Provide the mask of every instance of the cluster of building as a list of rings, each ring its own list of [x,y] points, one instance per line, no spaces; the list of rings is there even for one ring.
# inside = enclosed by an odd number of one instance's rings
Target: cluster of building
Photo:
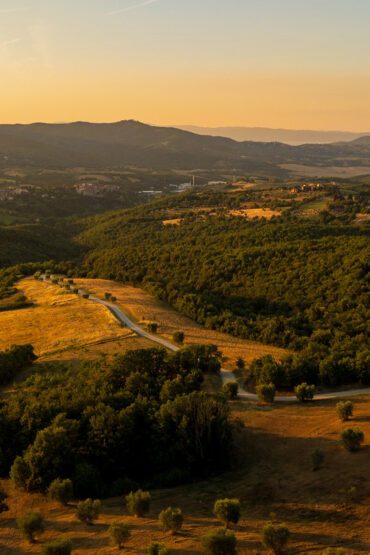
[[[119,190],[119,186],[114,184],[100,183],[85,182],[81,183],[75,185],[75,189],[77,193],[84,196],[95,197],[103,197],[106,193],[115,192]]]
[[[8,184],[3,188],[1,188],[1,183],[0,186],[0,201],[10,201],[14,200],[15,197],[29,194],[30,190],[30,187],[26,186],[21,186],[17,185],[17,186],[8,185]]]

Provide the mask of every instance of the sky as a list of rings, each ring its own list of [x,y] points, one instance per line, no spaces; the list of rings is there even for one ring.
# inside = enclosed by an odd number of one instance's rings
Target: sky
[[[370,131],[370,0],[0,0],[0,123],[27,123],[35,121],[61,122],[81,120],[98,121],[138,120],[159,125],[248,126],[300,129],[328,129],[366,132]]]

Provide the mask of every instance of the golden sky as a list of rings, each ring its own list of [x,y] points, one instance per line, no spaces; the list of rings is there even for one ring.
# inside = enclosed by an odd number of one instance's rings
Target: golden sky
[[[114,121],[131,118],[155,124],[192,124],[208,126],[256,126],[310,129],[370,130],[370,34],[368,28],[370,0],[185,0],[47,0],[0,0],[0,123],[43,121]]]

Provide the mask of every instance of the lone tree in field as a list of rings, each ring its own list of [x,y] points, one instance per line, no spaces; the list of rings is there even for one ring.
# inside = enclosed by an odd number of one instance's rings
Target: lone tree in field
[[[147,327],[149,332],[154,334],[157,333],[158,329],[158,323],[154,322],[150,322]]]
[[[71,540],[67,539],[57,539],[48,543],[44,546],[42,551],[42,555],[70,555],[72,552],[72,544]]]
[[[236,555],[237,553],[236,546],[237,548],[237,541],[235,535],[230,531],[225,528],[221,528],[212,531],[205,535],[202,539],[202,552],[207,555]]]
[[[173,341],[177,343],[182,345],[184,343],[185,337],[185,333],[182,331],[175,331],[173,335]]]
[[[269,523],[264,527],[262,532],[263,544],[265,548],[269,549],[276,555],[282,555],[288,543],[290,537],[290,533],[287,527],[283,524],[279,524]]]
[[[236,524],[239,522],[241,513],[241,508],[239,499],[231,499],[226,498],[224,499],[216,500],[213,511],[216,517],[225,524],[226,528],[229,528],[230,524]]]
[[[228,382],[224,384],[222,390],[227,399],[232,400],[236,400],[238,396],[238,383],[235,381],[231,381],[233,382]]]
[[[66,506],[72,500],[74,495],[73,490],[73,485],[70,479],[61,480],[63,479],[55,479],[50,485],[48,489],[48,497],[52,500],[57,501]]]
[[[112,294],[108,292],[107,291],[104,295],[105,300],[107,301],[111,300],[112,296]]]
[[[317,388],[313,385],[308,385],[307,383],[303,383],[295,387],[295,393],[298,400],[302,402],[312,401],[314,397],[316,389]]]
[[[101,500],[93,500],[89,498],[84,501],[80,501],[77,505],[77,509],[76,513],[77,517],[80,521],[85,523],[89,525],[92,525],[94,521],[98,519],[100,514],[101,508]]]
[[[17,524],[23,536],[31,543],[35,543],[35,536],[41,534],[44,530],[44,520],[42,515],[38,512],[28,512],[25,516],[21,517],[17,520]]]
[[[352,429],[348,428],[341,432],[341,436],[342,442],[344,446],[348,451],[353,452],[359,451],[361,449],[361,445],[364,441],[364,435],[363,431],[357,428]]]
[[[348,421],[353,415],[353,403],[350,401],[341,401],[336,404],[336,409],[339,419],[344,422],[344,421]]]
[[[150,493],[146,491],[138,490],[127,495],[125,499],[127,508],[130,514],[134,515],[138,517],[142,517],[150,511],[150,506],[151,498]]]
[[[183,523],[184,519],[183,514],[180,508],[175,508],[169,507],[161,512],[159,516],[159,521],[164,531],[171,531],[174,535],[181,530]]]
[[[165,545],[161,543],[156,542],[152,542],[147,551],[147,555],[169,555],[169,552]]]
[[[312,466],[314,471],[317,471],[321,469],[324,461],[325,459],[325,455],[324,453],[321,449],[317,448],[312,452],[311,456]]]
[[[113,523],[109,528],[109,534],[111,538],[112,543],[120,549],[121,549],[130,538],[131,537],[131,533],[128,525],[123,523]]]
[[[6,502],[6,500],[8,496],[6,492],[4,491],[2,487],[0,487],[0,514],[9,510],[9,508]]]
[[[241,357],[239,357],[236,362],[236,366],[238,370],[244,370],[245,368],[245,362],[243,358]]]
[[[268,383],[270,384],[261,384],[256,387],[256,391],[259,401],[270,404],[274,402],[276,392],[276,388],[274,384],[272,383]]]

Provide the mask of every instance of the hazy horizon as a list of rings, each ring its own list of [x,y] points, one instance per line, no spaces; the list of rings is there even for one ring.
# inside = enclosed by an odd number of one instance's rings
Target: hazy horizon
[[[370,70],[368,22],[370,15],[370,3],[366,0],[356,0],[356,10],[351,0],[237,0],[97,0],[79,0],[71,4],[61,0],[0,0],[0,66],[2,73],[2,87],[0,93],[0,121],[4,123],[28,123],[36,121],[114,121],[131,118],[159,125],[195,125],[203,127],[261,127],[298,130],[337,130],[366,134],[370,128]]]

